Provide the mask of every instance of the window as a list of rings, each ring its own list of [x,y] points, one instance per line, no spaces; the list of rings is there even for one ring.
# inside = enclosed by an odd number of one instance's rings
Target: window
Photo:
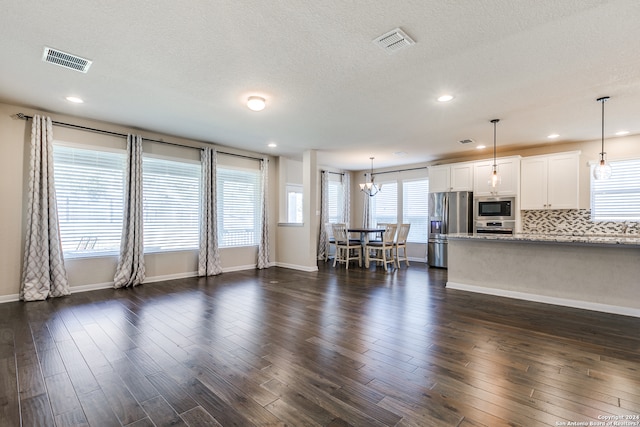
[[[258,170],[236,169],[218,166],[217,171],[218,226],[219,247],[240,246],[254,246],[258,244],[260,234],[261,216],[260,172]]]
[[[429,183],[427,179],[418,180],[403,181],[403,223],[410,223],[411,227],[408,237],[408,242],[421,243],[427,243],[428,217],[428,201]]]
[[[342,181],[333,181],[330,176],[328,191],[328,219],[330,223],[336,223],[347,222],[344,218],[343,208],[344,210],[344,191]]]
[[[286,199],[287,223],[303,223],[303,189],[301,185],[293,184],[286,184]]]
[[[197,249],[199,245],[200,184],[201,166],[199,162],[183,160],[172,160],[144,155],[143,160],[143,233],[145,253],[192,249]]]
[[[64,257],[68,258],[117,254],[120,248],[124,199],[124,175],[126,155],[123,151],[112,150],[108,151],[85,149],[56,144],[53,149],[54,161],[54,176],[57,199],[60,233]]]
[[[612,175],[609,179],[600,181],[593,178],[593,170],[595,164],[591,166],[591,221],[640,221],[640,159],[627,160],[610,162],[612,169]]]
[[[397,223],[397,182],[391,182],[381,183],[382,187],[381,191],[377,193],[374,197],[371,197],[372,201],[371,208],[373,222],[374,224],[383,223]]]

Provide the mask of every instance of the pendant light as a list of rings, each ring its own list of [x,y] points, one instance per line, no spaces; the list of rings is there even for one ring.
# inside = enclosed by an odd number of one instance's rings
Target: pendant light
[[[600,159],[599,164],[595,166],[593,171],[593,175],[596,180],[605,180],[611,177],[612,171],[611,166],[605,161],[604,140],[604,104],[609,99],[608,95],[597,99],[598,102],[601,102],[602,106],[601,135],[601,146]]]
[[[375,196],[381,189],[381,186],[377,186],[374,182],[373,169],[373,163],[374,157],[370,157],[371,163],[370,180],[371,181],[359,184],[361,190],[366,194],[371,197]]]
[[[491,187],[493,192],[495,192],[497,187],[500,183],[501,179],[498,173],[497,167],[496,154],[496,125],[501,120],[497,119],[493,119],[489,122],[493,123],[494,132],[493,141],[493,162],[491,175],[488,183]]]

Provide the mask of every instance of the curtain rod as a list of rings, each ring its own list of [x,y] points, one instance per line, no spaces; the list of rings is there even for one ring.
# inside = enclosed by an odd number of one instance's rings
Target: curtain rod
[[[428,169],[427,165],[423,167],[419,167],[403,169],[395,170],[391,171],[375,172],[374,171],[373,175],[378,175],[382,174],[393,173],[409,171],[425,169]]]
[[[116,132],[99,129],[56,121],[52,120],[52,124],[64,127],[102,134],[127,138],[129,135]],[[142,139],[151,142],[159,143],[182,147],[196,149],[200,150],[204,148],[200,147],[195,147],[177,143],[158,140],[143,137]],[[216,150],[217,152],[221,154],[233,156],[255,160],[262,161],[262,158],[232,153]],[[19,119],[28,120],[34,118],[23,113],[17,113],[16,115]]]
[[[325,173],[334,174],[344,176],[344,172],[340,173],[341,172],[336,172],[323,170],[320,172]]]

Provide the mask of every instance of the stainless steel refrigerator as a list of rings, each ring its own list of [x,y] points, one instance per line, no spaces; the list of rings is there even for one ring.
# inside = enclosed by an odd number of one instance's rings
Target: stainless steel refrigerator
[[[465,233],[470,234],[473,230],[473,192],[440,192],[440,193],[429,193],[429,231],[427,253],[428,266],[447,268],[448,259],[447,252],[447,235],[455,233]]]

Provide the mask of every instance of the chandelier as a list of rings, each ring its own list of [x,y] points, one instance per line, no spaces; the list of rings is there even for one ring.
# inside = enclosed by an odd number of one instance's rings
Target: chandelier
[[[366,194],[371,197],[375,196],[381,189],[381,185],[377,185],[374,183],[373,168],[373,163],[374,157],[370,157],[371,163],[371,168],[369,176],[370,176],[370,181],[363,183],[359,184],[361,190]],[[365,176],[366,178],[366,173]]]

